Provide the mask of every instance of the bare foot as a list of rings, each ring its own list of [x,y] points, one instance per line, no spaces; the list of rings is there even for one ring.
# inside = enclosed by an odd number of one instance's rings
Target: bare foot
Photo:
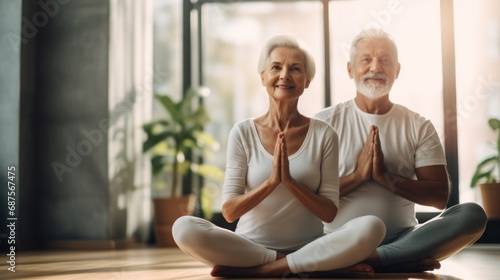
[[[385,266],[375,267],[375,272],[417,272],[432,271],[441,267],[441,266],[438,260],[428,258],[430,259],[424,259],[417,261],[398,264],[391,265],[389,266]]]

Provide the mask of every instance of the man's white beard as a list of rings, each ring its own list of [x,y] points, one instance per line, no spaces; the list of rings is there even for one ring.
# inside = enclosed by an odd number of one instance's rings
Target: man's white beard
[[[362,77],[361,81],[355,83],[358,92],[359,92],[369,99],[374,100],[382,97],[389,94],[390,88],[391,88],[387,83],[387,78],[385,77],[386,84],[371,83],[369,84],[365,83],[365,78],[376,76],[372,74],[366,74],[366,75]]]

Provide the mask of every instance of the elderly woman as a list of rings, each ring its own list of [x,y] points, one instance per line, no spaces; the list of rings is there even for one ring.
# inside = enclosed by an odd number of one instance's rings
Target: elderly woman
[[[385,226],[378,217],[370,216],[358,217],[337,230],[325,235],[322,224],[332,222],[337,214],[339,198],[338,155],[338,137],[335,131],[325,122],[302,115],[298,110],[298,101],[315,76],[315,63],[310,51],[300,40],[288,35],[279,35],[270,39],[262,50],[258,65],[258,72],[269,97],[269,109],[264,115],[239,122],[231,130],[228,141],[227,162],[223,193],[223,203],[222,212],[227,221],[233,222],[239,219],[235,232],[222,229],[207,221],[196,217],[184,216],[177,220],[173,227],[174,238],[180,249],[197,259],[213,267],[211,274],[215,276],[234,277],[280,277],[292,274],[300,274],[328,276],[344,275],[361,276],[372,276],[373,270],[368,264],[360,263],[378,246],[385,236]]]

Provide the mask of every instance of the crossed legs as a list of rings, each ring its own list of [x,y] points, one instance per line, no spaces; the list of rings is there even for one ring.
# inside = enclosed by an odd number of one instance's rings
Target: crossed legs
[[[280,277],[292,274],[301,274],[305,273],[311,276],[333,276],[340,275],[369,276],[373,274],[372,266],[360,262],[368,257],[385,237],[385,226],[381,220],[373,216],[365,216],[354,219],[342,227],[313,241],[296,251],[286,256],[275,251],[266,248],[232,232],[218,227],[205,220],[193,217],[182,217],[174,224],[173,233],[175,241],[184,252],[213,267],[212,276],[238,277]]]

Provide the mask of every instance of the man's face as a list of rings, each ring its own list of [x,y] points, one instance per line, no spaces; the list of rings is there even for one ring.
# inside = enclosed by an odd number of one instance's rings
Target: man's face
[[[357,91],[372,100],[388,95],[388,94],[399,74],[400,69],[400,65],[397,59],[397,54],[395,49],[388,39],[379,38],[377,39],[366,38],[357,43],[357,51],[352,61],[348,62],[348,70],[351,79],[354,79]]]

